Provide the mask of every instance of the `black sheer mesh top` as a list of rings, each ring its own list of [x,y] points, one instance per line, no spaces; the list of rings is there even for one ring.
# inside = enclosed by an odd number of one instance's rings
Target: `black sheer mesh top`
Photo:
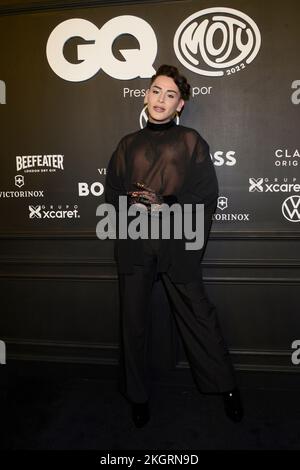
[[[119,196],[126,196],[128,191],[136,190],[134,183],[139,182],[145,184],[162,196],[164,203],[170,205],[174,203],[185,204],[192,204],[192,212],[197,203],[204,204],[205,218],[205,241],[207,239],[218,194],[218,185],[214,166],[210,156],[208,144],[196,130],[180,125],[176,125],[174,121],[163,124],[155,124],[148,121],[145,128],[127,135],[121,139],[108,164],[105,188],[105,200],[119,210]],[[184,239],[162,240],[158,261],[158,271],[168,271],[173,280],[177,282],[187,282],[199,276],[200,262],[205,248],[198,251],[185,251]],[[116,240],[115,252],[120,273],[131,273],[134,265],[144,263],[142,243],[141,239],[132,240],[130,238],[123,240]]]
[[[165,197],[165,203],[171,195],[170,201],[182,203],[207,203],[216,197],[218,190],[218,185],[214,167],[210,157],[209,146],[196,130],[178,125],[173,120],[163,124],[156,124],[148,121],[146,127],[122,138],[112,156],[108,166],[106,180],[106,201],[117,205],[119,195],[126,195],[127,191],[136,190],[135,182],[144,183],[158,193]]]

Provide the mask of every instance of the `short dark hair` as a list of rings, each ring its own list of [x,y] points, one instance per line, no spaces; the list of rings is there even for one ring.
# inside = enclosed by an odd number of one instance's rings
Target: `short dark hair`
[[[163,75],[172,78],[178,87],[181,95],[182,100],[188,100],[190,96],[190,85],[187,81],[186,77],[179,73],[178,69],[174,66],[165,64],[162,64],[158,69],[155,75],[154,74],[151,78],[150,86],[157,77]]]

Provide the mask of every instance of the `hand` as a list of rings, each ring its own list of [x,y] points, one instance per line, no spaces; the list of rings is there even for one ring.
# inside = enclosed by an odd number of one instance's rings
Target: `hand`
[[[155,192],[152,188],[149,187],[142,183],[137,182],[135,185],[139,189],[135,191],[131,191],[127,192],[127,195],[129,195],[130,201],[130,205],[133,204],[138,204],[136,203],[144,204],[147,208],[148,211],[151,211],[151,204],[159,205],[163,203],[163,197]]]

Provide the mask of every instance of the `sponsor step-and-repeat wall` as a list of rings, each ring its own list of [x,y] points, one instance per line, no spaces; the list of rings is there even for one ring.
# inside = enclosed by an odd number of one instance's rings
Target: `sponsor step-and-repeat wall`
[[[175,64],[191,83],[192,93],[180,118],[180,124],[195,128],[209,144],[220,185],[220,195],[213,225],[213,232],[297,232],[300,227],[300,132],[299,3],[293,0],[270,2],[233,0],[229,2],[195,1],[102,6],[91,8],[13,15],[0,17],[1,57],[0,79],[1,143],[0,200],[2,234],[46,233],[96,233],[96,207],[104,201],[106,167],[111,155],[122,136],[145,126],[147,117],[143,108],[143,98],[151,77],[162,63]]]

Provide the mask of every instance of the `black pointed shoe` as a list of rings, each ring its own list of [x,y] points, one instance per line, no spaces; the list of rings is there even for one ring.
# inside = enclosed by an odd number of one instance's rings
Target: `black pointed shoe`
[[[134,401],[131,405],[132,414],[132,418],[134,423],[137,428],[141,428],[147,424],[150,418],[149,402],[147,401],[144,403],[134,403]]]
[[[244,414],[243,407],[240,394],[238,388],[234,388],[234,389],[228,392],[222,393],[225,412],[227,416],[231,421],[236,422],[240,422],[242,419]]]

